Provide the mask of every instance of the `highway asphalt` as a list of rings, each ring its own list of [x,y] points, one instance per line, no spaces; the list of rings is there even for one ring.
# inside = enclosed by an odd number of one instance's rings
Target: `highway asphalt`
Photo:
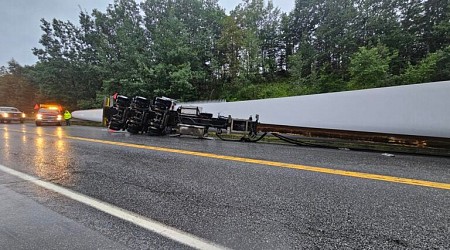
[[[0,213],[0,245],[12,249],[186,249],[194,248],[269,249],[450,249],[450,158],[399,154],[386,156],[379,152],[361,152],[259,143],[239,143],[181,137],[152,137],[121,132],[112,133],[104,128],[79,126],[62,127],[52,126],[37,127],[32,124],[0,124]]]

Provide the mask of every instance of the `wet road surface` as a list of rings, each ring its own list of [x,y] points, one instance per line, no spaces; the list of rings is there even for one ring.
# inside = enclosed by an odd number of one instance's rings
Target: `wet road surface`
[[[48,215],[49,221],[59,221],[75,227],[73,237],[81,237],[85,243],[94,242],[91,248],[98,248],[98,241],[105,249],[112,245],[133,249],[180,249],[205,246],[248,249],[375,248],[425,248],[450,249],[450,158],[405,155],[384,156],[380,153],[346,151],[259,143],[250,144],[188,138],[154,137],[124,133],[110,133],[104,128],[76,126],[64,127],[36,127],[32,124],[0,124],[0,166],[67,190],[60,193],[8,172],[0,171],[0,203],[24,201],[30,206],[28,218],[37,210]],[[170,237],[109,212],[113,208],[138,216],[139,220],[160,223],[167,227]],[[54,246],[63,235],[55,233],[51,240],[43,240],[49,247]],[[5,242],[14,245],[0,225],[0,245]],[[100,201],[109,207],[103,212],[91,204],[91,200]],[[78,201],[69,195],[65,191],[81,195],[89,202]],[[7,225],[13,225],[13,215]],[[15,231],[23,225],[18,222]],[[201,242],[189,245],[192,240]],[[202,242],[212,245],[198,245]]]

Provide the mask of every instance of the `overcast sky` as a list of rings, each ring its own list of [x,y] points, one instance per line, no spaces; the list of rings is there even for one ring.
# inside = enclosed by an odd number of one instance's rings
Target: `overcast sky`
[[[40,19],[43,18],[50,20],[54,18],[65,21],[70,20],[73,24],[78,24],[78,16],[80,9],[87,10],[89,14],[94,8],[104,12],[109,4],[114,2],[114,0],[0,0],[0,66],[6,66],[8,61],[13,58],[22,65],[32,65],[38,60],[32,53],[31,49],[34,47],[39,47],[39,40],[42,34],[40,27]],[[290,12],[294,6],[294,0],[273,0],[274,5],[278,7],[285,12]],[[240,0],[219,0],[219,4],[228,11],[232,10],[235,6],[241,2]]]

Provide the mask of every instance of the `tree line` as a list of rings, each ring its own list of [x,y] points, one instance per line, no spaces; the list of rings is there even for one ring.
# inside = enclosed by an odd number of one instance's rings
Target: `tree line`
[[[32,102],[54,101],[72,109],[99,107],[102,97],[117,92],[130,96],[138,95],[147,97],[166,96],[183,101],[220,99],[241,100],[309,94],[409,84],[450,79],[450,4],[448,0],[296,0],[294,10],[285,14],[269,0],[244,0],[233,10],[228,13],[219,5],[217,0],[148,0],[138,3],[133,0],[116,0],[103,11],[79,11],[79,24],[58,20],[41,20],[42,38],[38,41],[41,45],[31,50],[39,60],[35,65],[23,67],[14,61],[9,62],[9,67],[0,69],[0,101],[28,105],[28,101],[18,101],[24,97]],[[19,87],[27,90],[22,93],[14,92]]]

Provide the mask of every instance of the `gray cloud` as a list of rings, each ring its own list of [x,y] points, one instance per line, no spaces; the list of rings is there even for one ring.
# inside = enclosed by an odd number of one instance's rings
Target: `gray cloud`
[[[65,1],[59,0],[41,0],[37,1],[21,0],[8,1],[4,0],[0,2],[0,35],[0,65],[6,65],[9,60],[14,59],[23,65],[30,65],[35,63],[37,59],[32,53],[32,47],[39,47],[39,40],[42,34],[40,27],[40,19],[52,20],[54,18],[61,20],[69,20],[74,23],[78,23],[78,15],[80,11],[80,7],[84,10],[90,11],[95,8],[101,10],[105,10],[110,0],[98,0],[94,1],[90,0]]]

